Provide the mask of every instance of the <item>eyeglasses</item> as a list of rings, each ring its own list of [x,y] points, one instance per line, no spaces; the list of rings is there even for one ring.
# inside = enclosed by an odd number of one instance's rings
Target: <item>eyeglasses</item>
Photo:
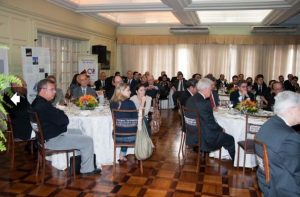
[[[54,88],[49,89],[47,88],[41,88],[43,89],[51,91],[56,91],[56,89]]]

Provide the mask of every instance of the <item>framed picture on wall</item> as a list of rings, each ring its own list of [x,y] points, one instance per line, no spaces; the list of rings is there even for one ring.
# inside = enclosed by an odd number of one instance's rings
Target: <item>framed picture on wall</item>
[[[111,52],[110,51],[106,51],[106,62],[105,63],[101,63],[101,69],[104,70],[110,70],[110,66]]]

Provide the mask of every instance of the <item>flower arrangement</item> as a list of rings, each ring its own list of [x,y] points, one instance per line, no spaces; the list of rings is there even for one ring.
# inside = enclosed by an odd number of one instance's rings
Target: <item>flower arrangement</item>
[[[247,100],[243,100],[245,101],[241,101],[240,104],[239,102],[235,108],[243,113],[254,113],[258,112],[258,110],[257,103],[255,101]]]
[[[98,103],[95,97],[90,95],[83,95],[85,96],[81,96],[76,103],[77,106],[81,108],[79,109],[86,110],[91,110],[98,106]]]

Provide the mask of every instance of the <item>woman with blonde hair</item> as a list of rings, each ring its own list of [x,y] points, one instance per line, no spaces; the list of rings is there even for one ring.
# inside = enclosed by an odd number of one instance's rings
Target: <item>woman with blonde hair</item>
[[[123,84],[123,83],[116,87],[113,95],[111,99],[111,105],[110,103],[111,110],[115,109],[126,110],[136,110],[136,107],[134,103],[129,99],[131,94],[130,87],[126,84]],[[129,126],[131,125],[133,120],[139,121],[138,120],[138,113],[136,113],[117,112],[116,115],[116,119],[120,119],[125,120],[119,123],[123,125],[116,125],[116,129],[120,132],[128,133],[128,132],[132,133],[132,131],[137,131],[137,126]],[[135,142],[136,135],[132,136],[116,136],[116,142],[121,143],[131,143]],[[125,158],[127,151],[127,147],[121,147],[121,150],[119,158],[120,161],[127,161],[126,156]],[[144,106],[145,100],[143,100],[141,106]],[[125,121],[126,120],[131,120],[129,121]]]

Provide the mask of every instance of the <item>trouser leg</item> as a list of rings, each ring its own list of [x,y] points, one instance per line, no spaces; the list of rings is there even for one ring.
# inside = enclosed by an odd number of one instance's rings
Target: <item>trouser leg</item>
[[[221,141],[221,146],[222,146],[227,150],[228,150],[230,156],[233,161],[234,161],[235,155],[235,144],[234,139],[231,135],[224,133],[223,134]]]
[[[77,149],[80,151],[81,157],[81,167],[80,171],[81,173],[85,173],[94,171],[94,156],[93,158],[94,152],[93,139],[90,137],[82,135],[77,135],[67,134],[65,133],[51,139],[45,144],[47,148],[55,150],[73,149]]]

